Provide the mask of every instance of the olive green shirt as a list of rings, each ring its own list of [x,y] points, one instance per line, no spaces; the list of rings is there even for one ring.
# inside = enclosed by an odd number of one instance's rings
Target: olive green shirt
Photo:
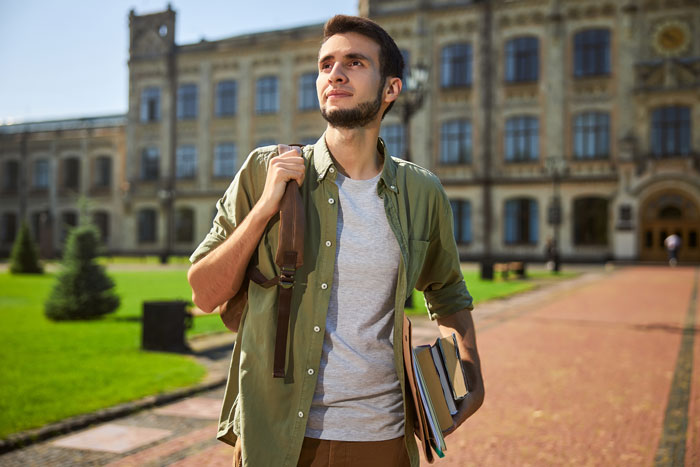
[[[233,445],[240,435],[244,465],[261,466],[295,466],[300,453],[319,368],[334,269],[338,207],[337,171],[323,135],[315,145],[305,146],[302,151],[306,168],[305,179],[301,187],[306,219],[303,266],[296,272],[291,311],[285,378],[272,378],[277,309],[277,287],[265,288],[250,281],[248,303],[235,343],[217,438]],[[395,296],[394,343],[401,343],[404,303],[414,288],[424,292],[429,314],[432,320],[466,309],[472,309],[472,301],[462,276],[453,231],[450,203],[437,177],[430,172],[412,163],[387,155],[383,141],[378,139],[378,149],[383,158],[383,167],[377,189],[383,201],[388,220],[401,252]],[[257,148],[251,153],[218,203],[212,229],[190,258],[195,263],[223,242],[236,228],[253,207],[263,192],[269,160],[277,155],[277,146]],[[251,260],[266,277],[271,278],[280,273],[274,262],[278,242],[279,214],[269,222]],[[419,465],[419,456],[413,432],[414,408],[405,384],[402,346],[394,345],[395,368],[404,396],[406,446],[413,466]]]

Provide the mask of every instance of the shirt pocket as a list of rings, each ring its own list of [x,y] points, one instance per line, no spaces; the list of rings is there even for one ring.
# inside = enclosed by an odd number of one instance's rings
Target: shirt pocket
[[[425,260],[426,253],[429,245],[428,241],[413,239],[409,239],[409,266],[407,272],[407,297],[412,292],[423,268],[423,264]]]

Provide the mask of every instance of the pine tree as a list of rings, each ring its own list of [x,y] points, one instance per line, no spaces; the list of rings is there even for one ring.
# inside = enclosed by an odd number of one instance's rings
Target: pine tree
[[[10,262],[10,273],[35,273],[40,274],[44,272],[39,260],[37,248],[33,241],[27,223],[23,222],[19,232],[14,242],[11,253]]]
[[[107,275],[103,267],[95,262],[98,251],[99,241],[99,236],[96,228],[91,225],[82,225],[71,230],[67,238],[64,255],[62,262],[63,270],[57,275],[57,281],[45,305],[45,315],[52,320],[81,320],[96,319],[114,311],[118,308],[120,300],[113,290],[115,284]]]

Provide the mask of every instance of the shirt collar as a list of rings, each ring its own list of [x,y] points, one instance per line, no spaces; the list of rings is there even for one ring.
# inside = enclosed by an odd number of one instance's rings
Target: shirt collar
[[[334,167],[333,160],[325,140],[325,132],[314,145],[314,165],[318,181],[324,180],[330,168]],[[377,148],[380,154],[383,158],[383,167],[380,179],[388,189],[397,194],[398,192],[396,181],[397,164],[387,152],[384,141],[378,137]]]

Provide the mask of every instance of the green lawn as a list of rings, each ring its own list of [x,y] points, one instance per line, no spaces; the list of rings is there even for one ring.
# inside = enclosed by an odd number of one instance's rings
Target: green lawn
[[[0,374],[0,438],[14,432],[38,426],[74,415],[195,383],[203,378],[206,370],[187,356],[140,351],[140,329],[141,301],[146,300],[171,299],[189,299],[191,295],[184,270],[160,270],[156,271],[121,271],[111,272],[122,300],[119,310],[105,319],[91,322],[50,322],[43,316],[43,303],[53,284],[54,274],[40,276],[0,274],[0,353],[3,357]],[[194,319],[195,325],[190,334],[224,329],[217,315]]]
[[[43,314],[43,303],[54,282],[55,275],[12,275],[0,272],[0,354],[3,358],[0,374],[0,438],[12,433],[152,394],[195,383],[204,376],[205,370],[187,356],[140,351],[142,301],[147,300],[190,300],[191,294],[184,269],[145,267],[138,263],[133,269],[119,267],[109,273],[116,283],[121,305],[117,312],[97,321],[56,323],[48,321]],[[530,273],[528,280],[480,281],[476,272],[467,272],[464,277],[476,303],[530,289],[542,281],[542,277],[553,277],[546,273]],[[218,315],[196,317],[189,335],[225,330]],[[426,313],[422,294],[414,291],[414,306],[407,313]],[[104,262],[122,266],[120,260]],[[571,277],[570,273],[558,277]]]
[[[480,280],[478,271],[470,271],[463,273],[467,287],[474,300],[475,306],[479,303],[494,299],[507,297],[507,296],[533,289],[541,283],[575,277],[578,274],[574,272],[566,272],[555,275],[549,272],[542,271],[528,272],[526,279],[513,279],[505,280],[498,278],[492,281],[484,280]],[[422,293],[414,290],[413,295],[413,307],[405,309],[408,314],[422,314],[427,313],[424,298]]]

